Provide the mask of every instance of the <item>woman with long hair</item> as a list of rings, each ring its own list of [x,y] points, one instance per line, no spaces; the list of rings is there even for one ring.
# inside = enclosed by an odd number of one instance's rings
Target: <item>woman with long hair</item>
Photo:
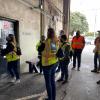
[[[48,98],[44,100],[56,100],[56,93],[55,78],[55,72],[57,65],[58,60],[56,56],[57,49],[58,43],[56,42],[58,42],[56,37],[55,34],[54,29],[53,28],[49,28],[47,34],[47,39],[45,41],[45,47],[42,53],[42,62],[43,70],[45,81],[46,87]]]
[[[17,56],[17,49],[15,37],[13,34],[9,34],[7,38],[6,37],[7,42],[7,46],[5,50],[6,50],[6,54],[5,54],[7,61],[7,69],[11,77],[11,82],[20,83],[20,78],[18,68],[18,62],[20,58],[18,54]]]

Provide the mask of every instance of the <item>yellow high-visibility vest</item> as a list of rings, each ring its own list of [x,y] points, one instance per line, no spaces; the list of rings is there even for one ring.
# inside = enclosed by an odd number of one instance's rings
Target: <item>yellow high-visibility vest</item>
[[[7,62],[15,61],[19,59],[20,58],[15,52],[11,52],[7,54],[6,55]]]
[[[20,59],[20,55],[19,57],[16,53],[17,50],[16,47],[14,43],[11,44],[14,46],[14,50],[11,52],[7,54],[6,53],[6,58],[7,62],[15,61],[19,59]]]
[[[42,66],[49,66],[53,64],[57,63],[58,60],[56,56],[57,49],[56,51],[52,51],[51,48],[51,40],[49,39],[48,38],[45,42],[45,48],[43,52],[42,53]],[[55,43],[56,45],[57,48],[57,43]]]
[[[36,49],[38,52],[38,47],[39,47],[41,43],[39,41],[36,45]]]

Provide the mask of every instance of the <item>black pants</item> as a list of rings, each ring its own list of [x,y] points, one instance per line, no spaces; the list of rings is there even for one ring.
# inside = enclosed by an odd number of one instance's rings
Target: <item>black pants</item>
[[[67,61],[60,61],[61,71],[61,80],[68,80],[68,68],[69,60]]]
[[[82,49],[75,49],[73,55],[73,66],[75,69],[76,65],[76,58],[77,60],[78,66],[76,67],[80,68],[81,64],[81,57]]]
[[[43,70],[42,65],[42,59],[41,54],[39,57],[38,55],[39,61],[37,65],[38,66],[40,67],[40,72],[41,74]]]
[[[94,56],[94,68],[95,70],[99,69],[100,71],[100,55],[97,53],[95,53]],[[99,66],[98,68],[97,63],[99,60]]]
[[[12,78],[15,76],[17,81],[17,79],[20,79],[18,68],[18,60],[9,62],[8,63],[7,69]]]

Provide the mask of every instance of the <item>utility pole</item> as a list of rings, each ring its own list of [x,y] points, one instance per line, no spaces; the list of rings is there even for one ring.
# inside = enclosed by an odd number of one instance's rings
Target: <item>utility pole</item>
[[[70,0],[63,0],[63,15],[64,13],[63,18],[63,29],[66,35],[68,35],[70,26]]]

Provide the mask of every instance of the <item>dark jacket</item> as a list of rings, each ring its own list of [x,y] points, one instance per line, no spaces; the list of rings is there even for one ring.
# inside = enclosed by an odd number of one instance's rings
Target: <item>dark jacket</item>
[[[68,61],[69,63],[70,55],[70,46],[68,42],[64,42],[60,48],[58,50],[57,54],[56,54],[59,59],[59,60],[64,61]]]
[[[64,60],[69,60],[70,56],[70,46],[68,42],[64,42],[62,48],[64,55]]]
[[[42,54],[43,49],[44,51],[45,46],[46,45],[42,42],[40,42],[40,45],[38,47],[38,55],[41,56]]]
[[[11,42],[8,42],[6,45],[8,46],[6,48],[1,50],[1,55],[4,56],[9,53],[13,51],[14,49],[14,47]]]

